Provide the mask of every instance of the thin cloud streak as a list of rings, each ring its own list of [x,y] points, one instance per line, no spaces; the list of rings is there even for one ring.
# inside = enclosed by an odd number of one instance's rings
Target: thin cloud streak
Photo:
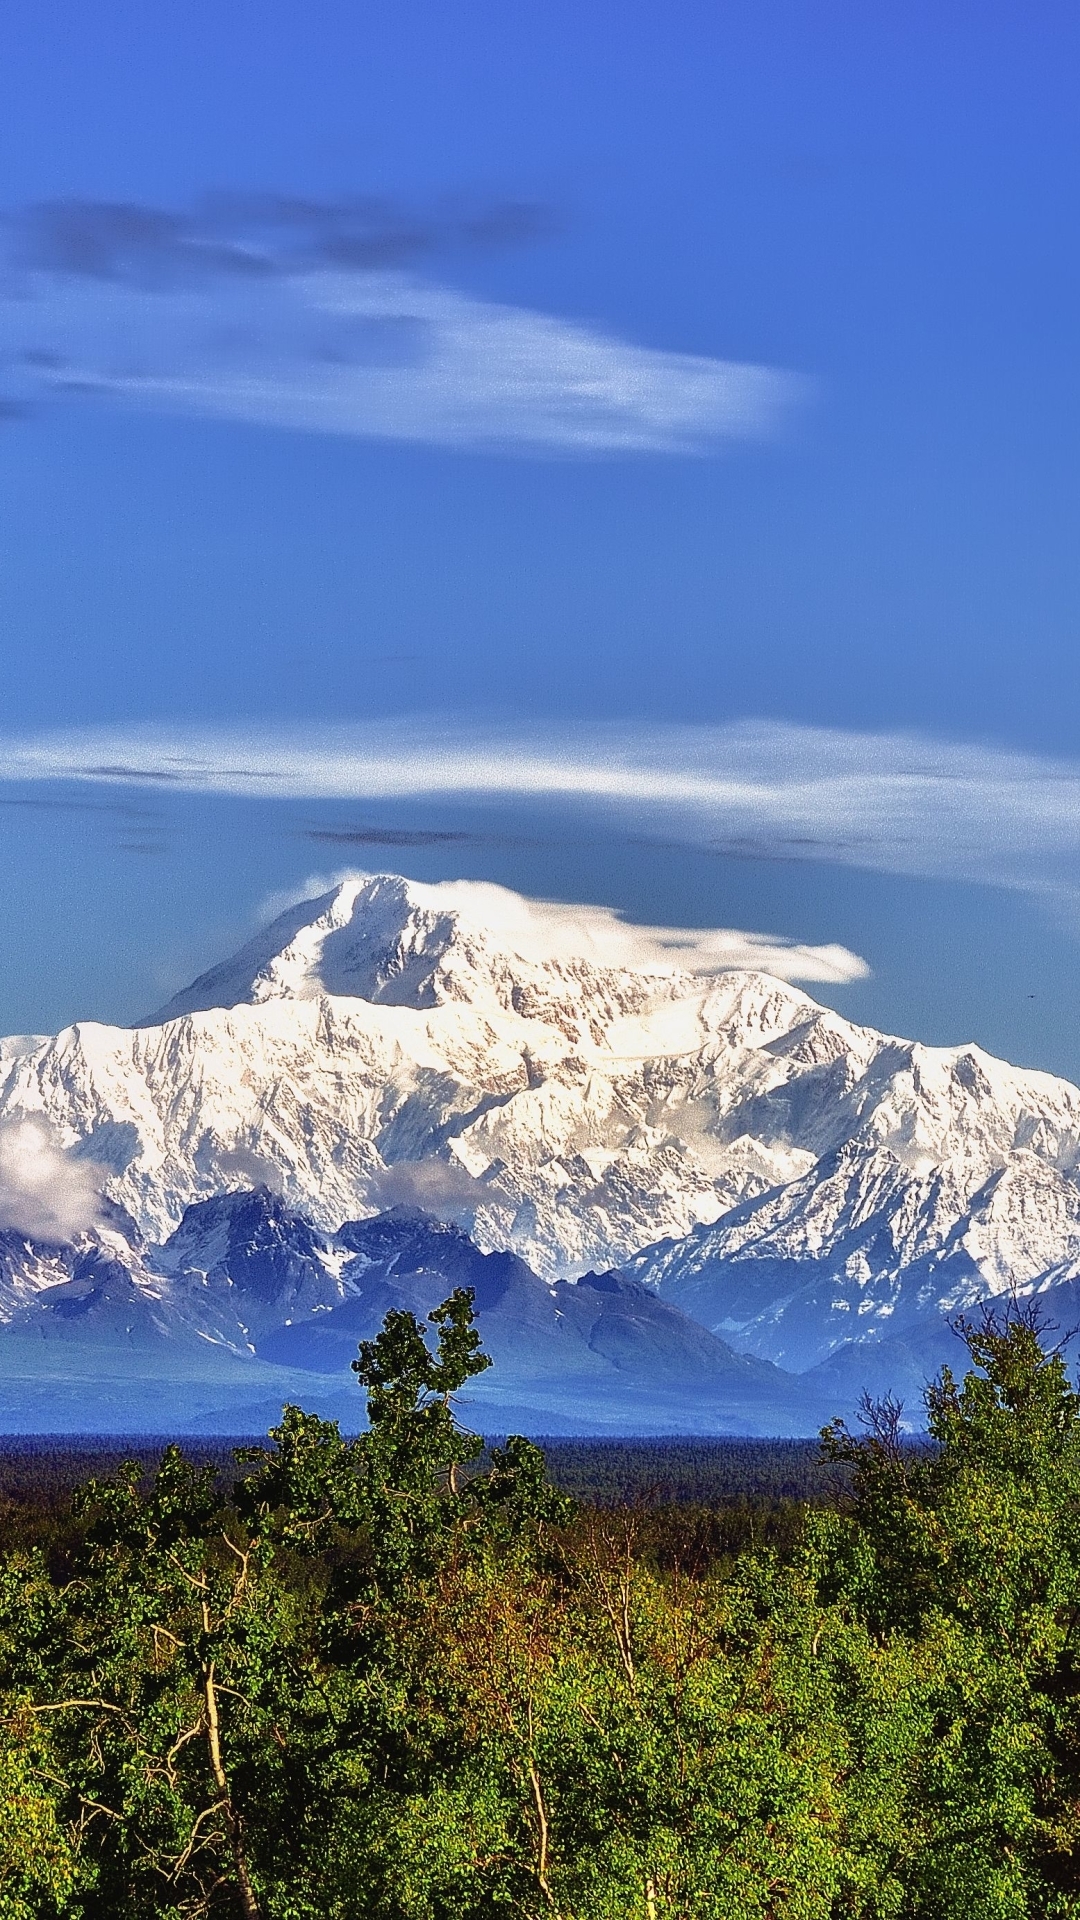
[[[860,733],[769,723],[693,728],[568,726],[548,732],[421,717],[361,726],[299,730],[112,729],[0,740],[0,764],[8,781],[61,780],[255,796],[358,801],[429,796],[572,802],[605,811],[624,828],[746,857],[824,860],[888,872],[974,881],[1041,894],[1080,906],[1080,765],[979,745],[929,741],[913,735]]]
[[[231,277],[264,279],[291,275],[329,264],[374,267],[399,266],[442,253],[500,251],[551,237],[560,223],[554,207],[531,200],[442,201],[423,208],[383,196],[353,195],[330,201],[276,192],[237,193],[217,191],[186,213],[137,203],[69,199],[34,203],[8,214],[0,223],[7,231],[7,254],[11,267],[130,284],[150,289]]]
[[[302,830],[304,838],[311,841],[336,845],[381,846],[403,849],[443,847],[454,845],[475,845],[480,837],[472,833],[462,831],[427,829],[405,829],[384,826],[349,828],[308,828]]]
[[[727,440],[765,438],[777,432],[808,384],[769,367],[641,347],[580,322],[482,299],[417,275],[414,263],[438,251],[449,229],[370,201],[343,202],[339,208],[263,195],[249,201],[222,201],[198,219],[147,207],[73,203],[35,209],[9,220],[8,260],[0,285],[0,411],[15,419],[40,402],[100,400],[129,407],[304,431],[415,442],[465,449],[563,454],[702,453]],[[509,203],[459,217],[449,224],[458,243],[475,249],[537,237],[544,210]]]

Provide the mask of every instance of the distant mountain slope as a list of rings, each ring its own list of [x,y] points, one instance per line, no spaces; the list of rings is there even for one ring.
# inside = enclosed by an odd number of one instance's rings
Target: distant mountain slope
[[[485,1348],[495,1362],[497,1377],[523,1384],[541,1377],[580,1376],[584,1386],[614,1371],[651,1388],[673,1388],[691,1394],[731,1387],[752,1396],[756,1388],[775,1395],[785,1384],[777,1368],[734,1353],[729,1346],[642,1285],[613,1272],[548,1285],[513,1253],[482,1253],[460,1228],[441,1224],[413,1211],[395,1210],[370,1221],[347,1223],[335,1239],[351,1256],[342,1269],[342,1283],[353,1295],[331,1311],[291,1321],[259,1348],[270,1358],[320,1371],[338,1371],[354,1357],[358,1339],[375,1333],[390,1308],[405,1308],[423,1317],[454,1286],[471,1287]]]
[[[814,1365],[850,1339],[904,1338],[929,1315],[956,1312],[989,1297],[1056,1287],[1080,1273],[1080,1241],[1077,1176],[1067,1138],[1055,1137],[1057,1165],[1028,1145],[1013,1148],[1002,1164],[992,1164],[1006,1149],[988,1138],[987,1116],[975,1109],[951,1156],[941,1163],[901,1155],[894,1144],[878,1145],[867,1128],[821,1159],[809,1175],[732,1210],[723,1220],[637,1254],[625,1270],[746,1350],[799,1369]],[[1021,1137],[1031,1117],[1023,1110],[1008,1116]],[[989,1115],[996,1122],[1007,1109],[1001,1097]]]
[[[811,1367],[796,1374],[733,1346],[684,1312],[666,1291],[616,1271],[547,1283],[513,1253],[484,1253],[460,1228],[401,1207],[325,1234],[263,1187],[193,1203],[165,1245],[154,1249],[121,1214],[69,1247],[44,1247],[9,1234],[0,1243],[8,1290],[0,1306],[0,1430],[263,1431],[287,1398],[356,1426],[362,1402],[349,1368],[360,1340],[374,1336],[390,1309],[408,1309],[422,1319],[456,1285],[472,1288],[482,1342],[495,1363],[463,1396],[463,1416],[487,1432],[811,1434],[836,1413],[852,1415],[863,1391],[900,1393],[919,1425],[922,1387],[946,1362],[963,1367],[965,1353],[948,1320],[916,1285],[891,1315],[836,1310],[827,1267],[784,1275],[760,1261],[762,1286],[775,1288],[774,1333],[760,1314],[759,1343],[781,1345],[802,1314],[805,1345],[825,1349]],[[1048,1319],[1066,1332],[1080,1324],[1080,1280],[1052,1278],[1041,1294]],[[741,1267],[678,1279],[693,1303],[695,1286],[722,1288]],[[635,1264],[673,1267],[679,1248],[668,1244]]]

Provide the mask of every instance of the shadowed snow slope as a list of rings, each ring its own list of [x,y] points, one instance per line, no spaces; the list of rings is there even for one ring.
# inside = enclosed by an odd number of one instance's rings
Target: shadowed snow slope
[[[481,885],[426,887],[388,875],[345,881],[321,898],[291,908],[241,951],[135,1030],[81,1023],[54,1038],[0,1041],[0,1122],[31,1115],[49,1126],[59,1145],[100,1166],[105,1194],[128,1210],[149,1240],[164,1242],[188,1205],[231,1187],[265,1184],[327,1234],[344,1222],[410,1203],[466,1228],[482,1250],[512,1251],[548,1280],[619,1265],[737,1345],[791,1367],[811,1367],[854,1337],[898,1335],[908,1317],[991,1293],[1068,1282],[1080,1273],[1080,1091],[1049,1075],[1018,1071],[971,1047],[934,1050],[853,1025],[794,987],[757,971],[700,971],[701,953],[597,933],[596,911],[548,907]]]

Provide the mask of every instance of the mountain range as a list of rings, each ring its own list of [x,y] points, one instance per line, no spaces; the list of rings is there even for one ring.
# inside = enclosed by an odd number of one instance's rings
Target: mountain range
[[[762,972],[691,970],[672,954],[592,951],[566,909],[548,911],[494,886],[429,886],[385,874],[349,880],[283,913],[243,949],[133,1029],[80,1023],[55,1036],[0,1040],[0,1426],[105,1424],[240,1427],[287,1394],[356,1415],[346,1361],[392,1303],[425,1310],[462,1275],[476,1288],[482,1331],[497,1364],[472,1390],[489,1431],[515,1413],[537,1430],[808,1431],[868,1386],[912,1393],[956,1345],[949,1319],[1003,1294],[1036,1292],[1069,1325],[1080,1280],[1080,1091],[1058,1078],[1012,1068],[973,1046],[934,1049],[862,1028]],[[56,1191],[73,1190],[65,1232],[49,1227],[20,1173],[19,1142],[28,1130],[54,1154]]]

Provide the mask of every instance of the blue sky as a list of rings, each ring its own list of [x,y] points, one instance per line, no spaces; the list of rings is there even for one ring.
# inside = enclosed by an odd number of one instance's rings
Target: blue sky
[[[1073,1016],[1080,921],[1078,201],[1080,19],[1066,6],[493,4],[58,6],[8,5],[0,32],[0,648],[0,869],[8,905],[0,938],[0,1028],[46,1028],[78,1015],[131,1019],[247,930],[264,897],[351,862],[437,876],[460,870],[654,919],[743,927],[863,955],[871,976],[809,987],[879,1025],[990,1048],[1080,1076]],[[430,779],[433,738],[460,749],[441,790]],[[558,763],[558,779],[524,791],[513,767]]]

